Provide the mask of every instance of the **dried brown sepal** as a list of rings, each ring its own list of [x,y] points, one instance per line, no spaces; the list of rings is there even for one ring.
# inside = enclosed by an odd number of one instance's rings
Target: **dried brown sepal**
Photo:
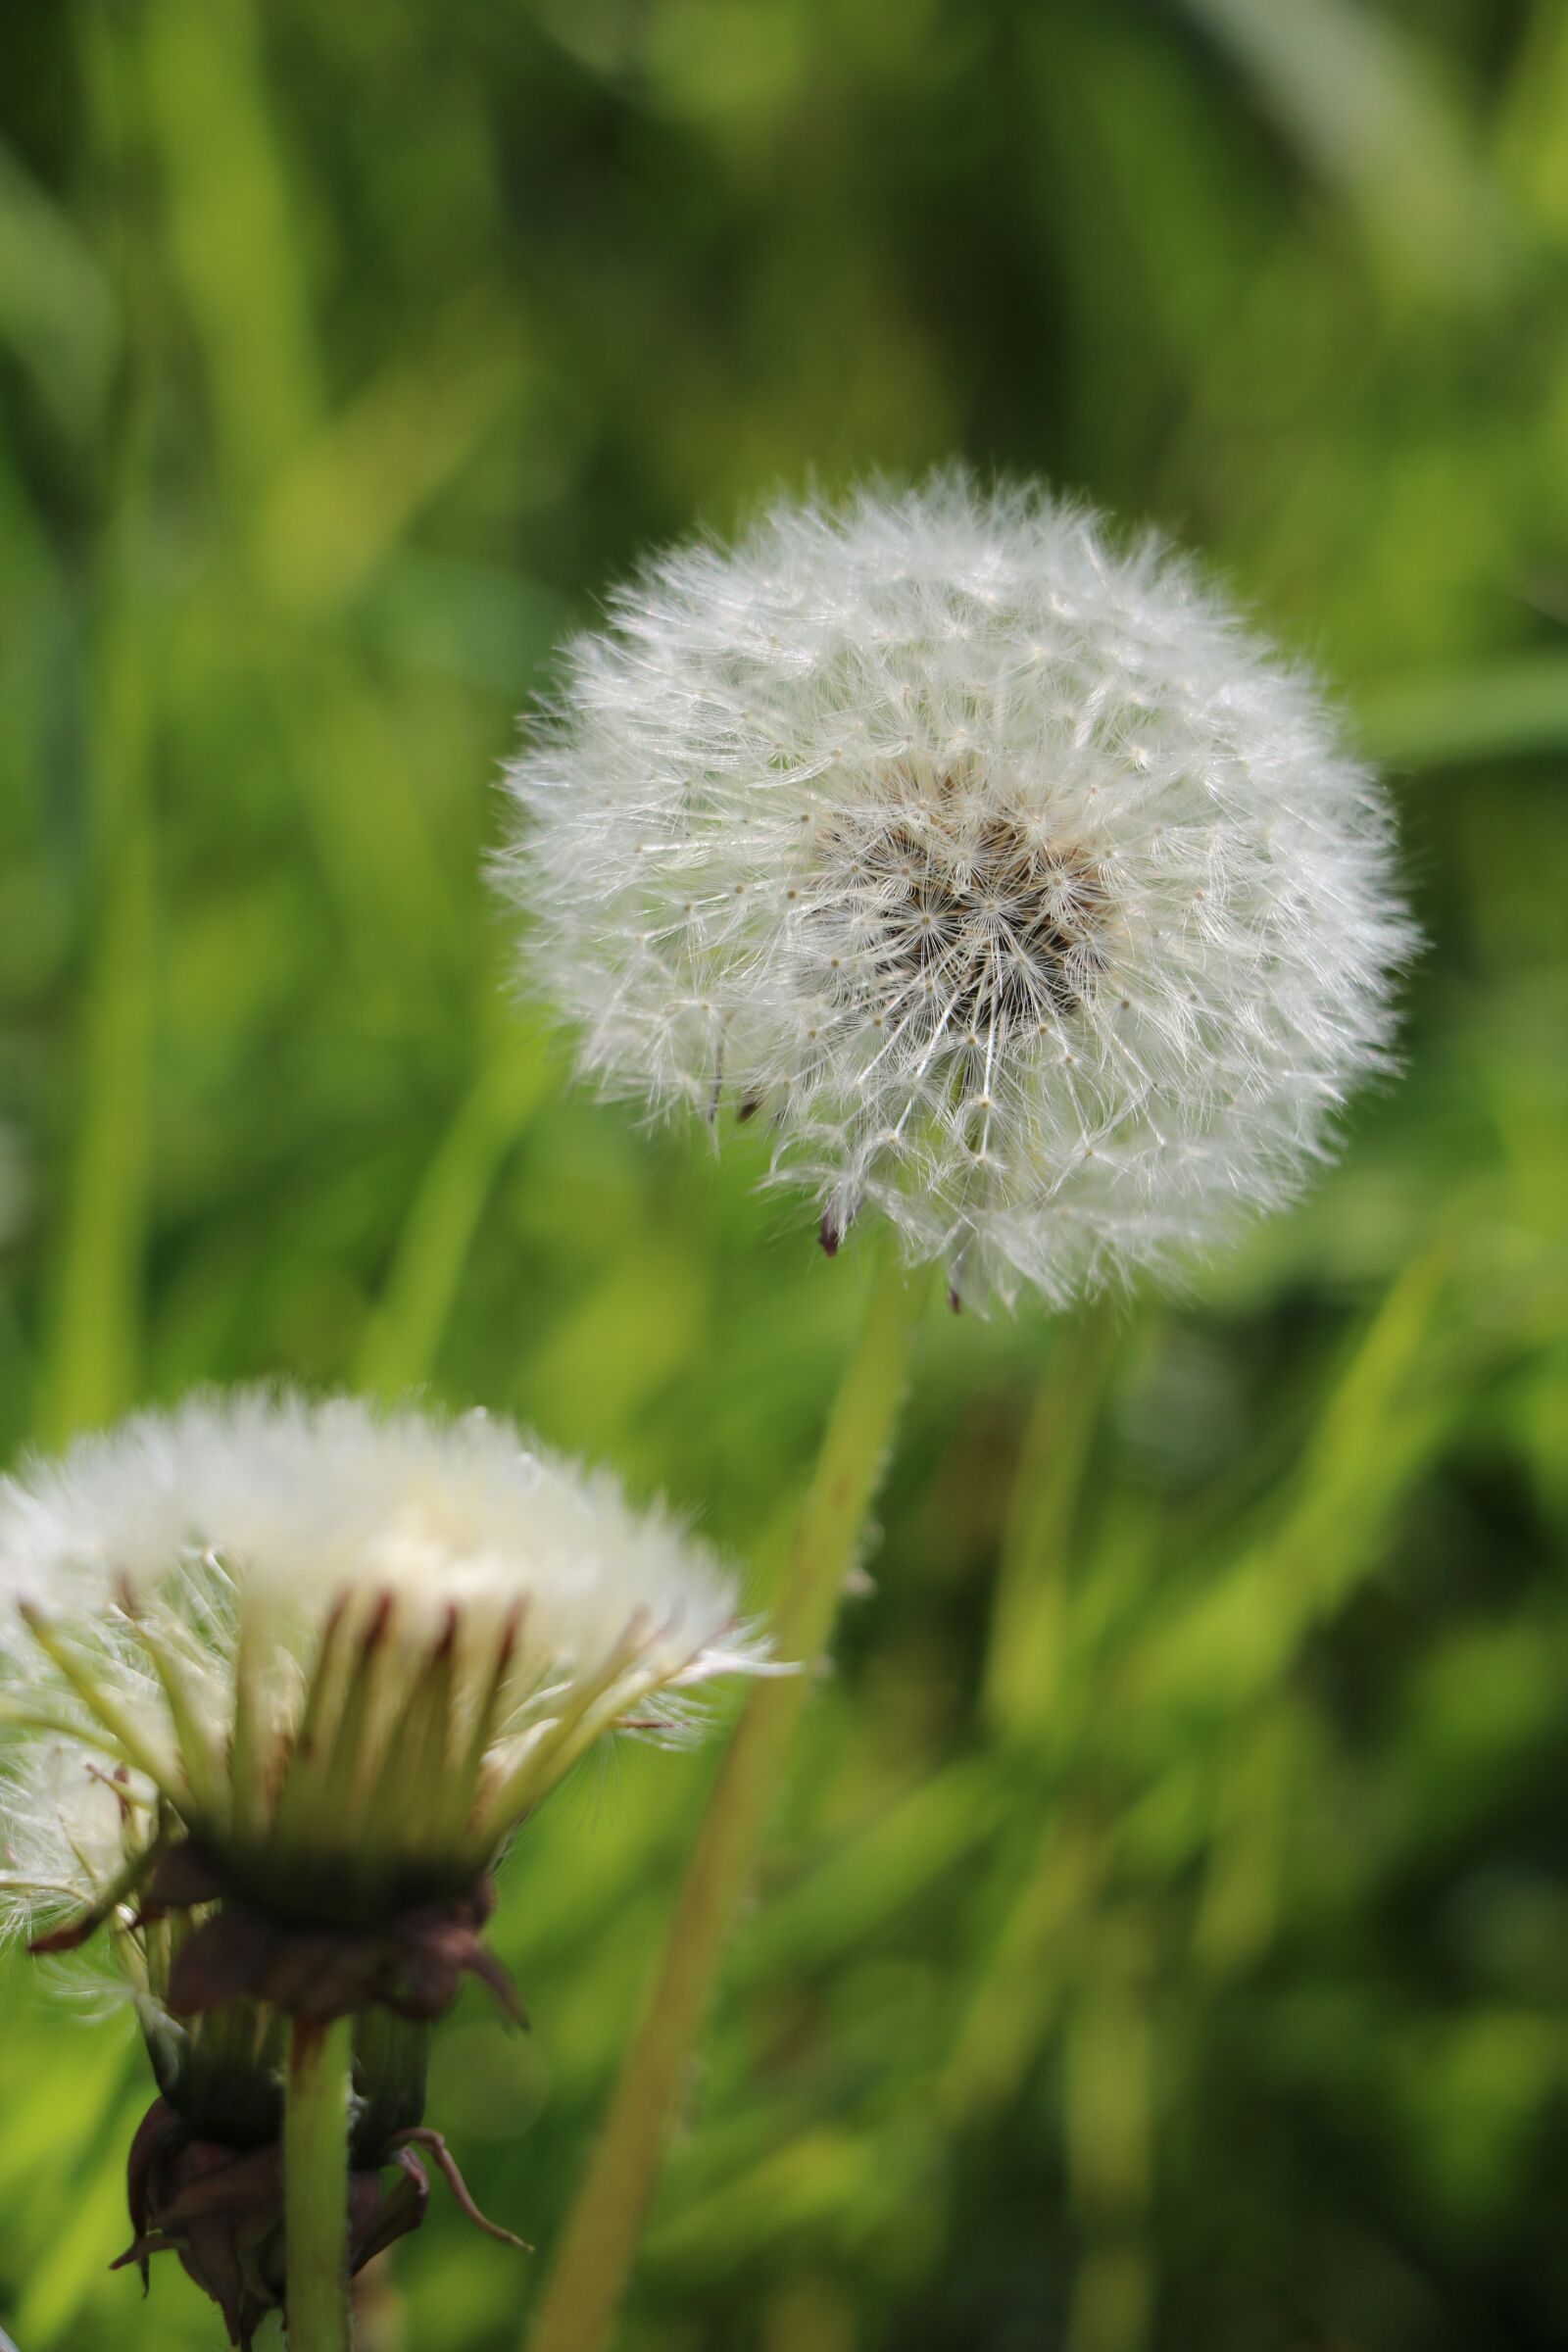
[[[146,2292],[152,2255],[172,2250],[194,2282],[218,2305],[231,2343],[249,2350],[268,2313],[284,2308],[286,2273],[282,2151],[278,2141],[242,2151],[193,2136],[172,2104],[160,2097],[147,2112],[132,2142],[127,2168],[127,2199],[135,2237],[111,2268],[139,2267]],[[355,2170],[349,2175],[348,2249],[351,2275],[356,2275],[377,2254],[419,2228],[429,2205],[429,2180],[410,2141],[431,2149],[463,2212],[486,2233],[529,2252],[525,2242],[487,2220],[477,2209],[440,2133],[419,2127],[393,2138],[379,2164]],[[388,2187],[381,2177],[390,2168],[398,2176]]]
[[[172,1964],[166,1998],[172,2014],[185,2018],[247,1996],[318,2025],[378,2005],[416,2024],[431,2022],[450,2006],[467,1973],[481,1979],[513,2023],[525,2023],[520,2002],[505,1969],[483,1940],[482,1931],[494,1907],[494,1884],[483,1874],[459,1899],[410,1906],[373,1927],[358,1928],[286,1920],[262,1910],[229,1889],[206,1857],[176,1847],[167,1855],[145,1889],[144,1916],[195,1904],[219,1906],[190,1933]]]
[[[464,2215],[486,2235],[529,2254],[535,2250],[531,2243],[488,2219],[476,2205],[443,2134],[429,2127],[412,2127],[397,2134],[392,2144],[397,2160],[424,2182],[424,2196],[428,2198],[428,2184],[422,2169],[413,2151],[415,2145],[430,2150],[454,2196]]]
[[[219,2306],[231,2343],[248,2348],[267,2313],[281,2306],[284,2277],[281,2150],[277,2143],[242,2151],[193,2136],[172,2104],[159,2098],[149,2110],[135,2135],[127,2165],[127,2197],[134,2237],[112,2267],[138,2266],[146,2291],[152,2255],[172,2250],[193,2281]]]
[[[77,1949],[125,1903],[133,1899],[146,1900],[146,1889],[168,1854],[162,1830],[152,1842],[128,1859],[122,1869],[84,1909],[71,1919],[29,1940],[27,1948],[32,1956],[66,1953]]]
[[[394,2148],[388,2157],[399,2176],[385,2195],[381,2207],[359,2251],[356,2269],[362,2268],[403,2236],[416,2232],[422,2225],[429,2205],[430,2189],[427,2174],[410,2149]]]

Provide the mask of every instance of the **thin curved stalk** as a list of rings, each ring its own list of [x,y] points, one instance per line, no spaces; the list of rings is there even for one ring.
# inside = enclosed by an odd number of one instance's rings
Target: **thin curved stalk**
[[[1103,1297],[1059,1333],[1028,1422],[1006,1518],[982,1676],[982,1707],[990,1731],[1015,1751],[1055,1738],[1071,1606],[1069,1563],[1093,1446],[1100,1426],[1116,1344],[1118,1301]]]
[[[357,1386],[387,1396],[400,1396],[426,1379],[437,1355],[478,1225],[508,1153],[527,1122],[544,1089],[548,1065],[534,1039],[511,1037],[484,1066],[429,1163],[404,1222],[380,1302],[365,1331],[357,1367]]]
[[[681,1890],[653,1991],[627,2052],[605,2126],[570,2214],[529,2340],[531,2352],[596,2352],[606,2339],[626,2286],[692,2055],[705,2021],[724,1952],[766,1833],[790,1750],[894,1438],[906,1382],[911,1343],[926,1285],[909,1279],[890,1253],[878,1271],[858,1343],[842,1379],[795,1535],[787,1577],[773,1624],[778,1656],[802,1662],[803,1672],[755,1683],[716,1779]]]

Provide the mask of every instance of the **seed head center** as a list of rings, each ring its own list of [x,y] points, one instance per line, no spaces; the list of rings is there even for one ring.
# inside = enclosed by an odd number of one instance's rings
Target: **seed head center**
[[[862,997],[870,1012],[890,1019],[923,1006],[956,1040],[968,1032],[1034,1026],[1081,1007],[1104,963],[1109,899],[1101,867],[1082,850],[1054,839],[1035,822],[990,808],[977,808],[953,776],[939,776],[916,795],[905,785],[885,813],[833,845],[858,951],[842,967],[845,992]]]

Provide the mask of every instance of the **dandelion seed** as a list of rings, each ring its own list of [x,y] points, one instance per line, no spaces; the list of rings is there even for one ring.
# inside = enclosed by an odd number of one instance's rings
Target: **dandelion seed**
[[[984,493],[956,473],[900,497],[867,490],[843,507],[780,505],[731,553],[701,545],[662,557],[613,601],[609,628],[570,647],[560,700],[508,774],[520,821],[499,879],[530,917],[526,972],[578,1029],[582,1064],[611,1090],[712,1116],[725,1098],[773,1123],[775,1179],[809,1190],[830,1251],[864,1213],[890,1221],[909,1257],[942,1260],[956,1289],[978,1299],[1032,1284],[1055,1304],[1147,1267],[1166,1273],[1298,1190],[1328,1150],[1346,1095],[1388,1057],[1392,980],[1414,941],[1394,883],[1389,810],[1317,691],[1150,537],[1117,553],[1100,517],[1022,489]]]

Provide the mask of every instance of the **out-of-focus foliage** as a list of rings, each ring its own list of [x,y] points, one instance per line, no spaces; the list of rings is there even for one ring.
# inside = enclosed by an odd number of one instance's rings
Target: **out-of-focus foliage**
[[[1568,12],[1544,0],[63,0],[6,12],[0,122],[0,1440],[8,1451],[205,1377],[288,1371],[494,1403],[676,1495],[766,1575],[857,1310],[862,1270],[749,1191],[763,1147],[650,1135],[567,1090],[558,1050],[498,997],[508,948],[476,874],[496,823],[487,783],[557,637],[650,538],[730,520],[767,487],[948,456],[1050,475],[1207,549],[1268,623],[1339,674],[1397,786],[1429,953],[1413,983],[1404,1081],[1353,1114],[1345,1167],[1187,1299],[1066,1323],[933,1324],[869,1592],[856,1603],[663,2193],[625,2344],[680,2352],[1062,2346],[1081,2352],[1543,2352],[1567,2338],[1568,1691],[1568,1180],[1563,908],[1568,730]],[[511,1863],[499,1932],[536,2019],[518,2042],[467,2001],[444,2036],[432,2102],[487,2206],[549,2248],[632,2009],[711,1763],[625,1751],[549,1807]],[[0,1994],[0,2309],[23,2350],[211,2346],[213,2317],[168,2262],[147,2304],[104,2267],[126,2237],[120,2166],[147,2083],[123,2018],[88,2023],[9,1956]],[[440,2205],[396,2266],[409,2352],[500,2352],[517,2342],[534,2273]]]

